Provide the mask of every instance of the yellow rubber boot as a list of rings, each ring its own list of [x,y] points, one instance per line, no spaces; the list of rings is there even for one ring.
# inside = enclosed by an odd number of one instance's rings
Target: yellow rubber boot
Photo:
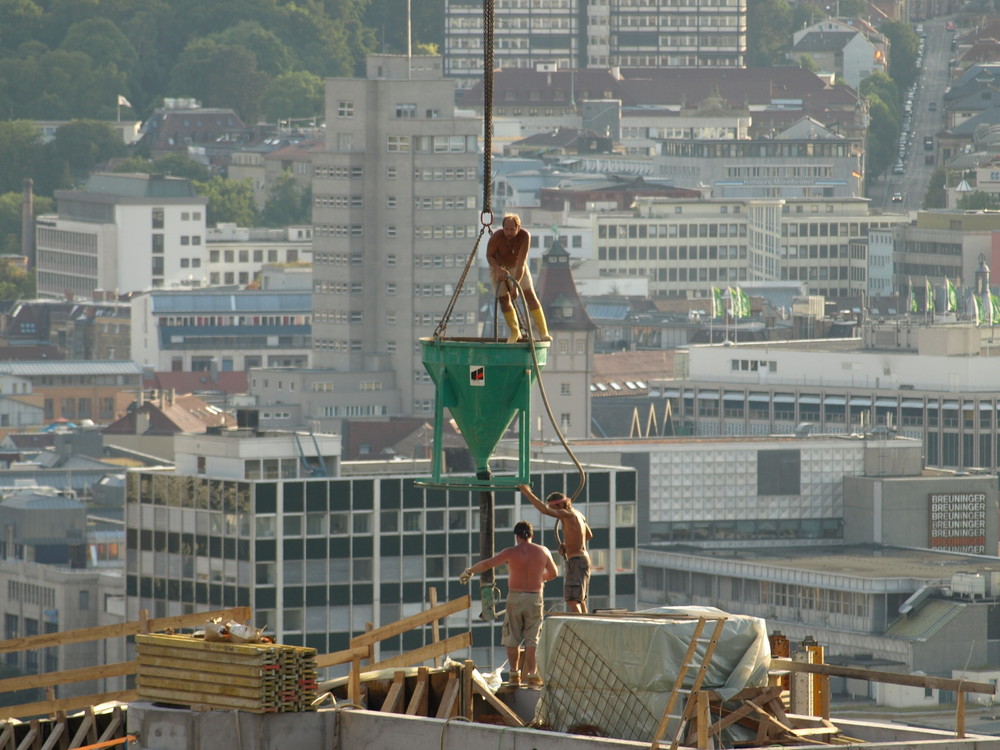
[[[512,308],[511,310],[503,312],[504,318],[510,330],[510,334],[507,340],[507,343],[517,343],[520,339],[520,327],[516,313]]]
[[[552,338],[548,330],[546,320],[542,309],[540,308],[530,310],[531,317],[534,322],[538,336],[538,341],[551,341]]]

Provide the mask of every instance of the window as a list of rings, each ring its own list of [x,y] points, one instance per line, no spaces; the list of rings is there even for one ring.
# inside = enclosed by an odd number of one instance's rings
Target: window
[[[396,118],[409,119],[415,119],[416,115],[417,105],[414,103],[397,103],[396,108]]]
[[[353,101],[340,101],[338,104],[337,118],[353,118],[354,114],[354,105]]]
[[[571,396],[571,384],[565,382],[561,384],[561,395],[566,396]]]
[[[164,251],[164,235],[160,234],[152,234],[152,252],[162,254]]]
[[[758,495],[797,495],[801,493],[800,484],[801,471],[800,450],[760,450],[757,455],[757,486]]]
[[[389,135],[387,138],[387,151],[391,153],[408,153],[410,149],[410,140],[409,136],[399,136]]]
[[[164,208],[152,208],[152,229],[164,229]]]

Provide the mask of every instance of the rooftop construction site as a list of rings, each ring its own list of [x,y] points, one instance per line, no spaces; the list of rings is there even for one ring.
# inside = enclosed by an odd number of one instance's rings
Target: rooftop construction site
[[[83,750],[126,745],[147,750],[326,748],[467,747],[484,743],[490,747],[573,748],[629,745],[700,748],[823,745],[872,745],[911,748],[926,742],[940,748],[1000,748],[1000,738],[965,732],[966,699],[995,693],[993,684],[824,665],[821,644],[791,644],[778,633],[767,634],[764,620],[703,608],[664,608],[643,612],[608,611],[591,614],[552,614],[547,617],[538,650],[541,687],[510,686],[497,674],[462,658],[472,634],[436,639],[439,621],[471,607],[467,595],[354,637],[348,650],[329,654],[277,644],[242,622],[251,618],[244,608],[0,641],[0,653],[35,650],[68,643],[98,644],[105,639],[134,639],[135,661],[0,681],[0,690],[8,703],[19,691],[44,688],[49,700],[1,708],[0,750]],[[932,730],[903,724],[840,720],[830,715],[828,680],[831,675],[956,691],[954,729]],[[424,633],[425,647],[379,661],[379,642],[412,629]],[[67,685],[112,678],[130,685],[125,690],[63,698],[54,696]],[[322,682],[319,671],[339,666],[347,675]]]

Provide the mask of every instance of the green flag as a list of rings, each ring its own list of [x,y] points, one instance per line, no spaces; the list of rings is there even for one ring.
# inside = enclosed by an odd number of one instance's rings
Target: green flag
[[[929,279],[925,277],[925,285],[926,289],[925,294],[925,312],[934,312],[934,292],[933,287]]]
[[[983,306],[978,296],[973,295],[972,298],[974,318],[977,326],[984,324],[984,315]]]
[[[739,300],[739,313],[738,317],[750,317],[750,301],[748,295],[739,287],[737,287],[737,291]]]
[[[918,308],[917,301],[915,296],[915,292],[911,276],[908,280],[909,284],[909,311],[913,313],[918,312]]]
[[[1000,296],[990,293],[991,311],[991,324],[1000,324]]]
[[[958,307],[957,302],[957,292],[954,284],[946,276],[946,288],[947,296],[946,311],[953,312],[957,312]]]
[[[736,291],[733,287],[728,287],[729,299],[730,297],[729,312],[733,319],[739,317],[738,310],[738,297]]]
[[[714,318],[723,317],[725,313],[722,293],[719,288],[713,287],[712,290],[712,317]]]

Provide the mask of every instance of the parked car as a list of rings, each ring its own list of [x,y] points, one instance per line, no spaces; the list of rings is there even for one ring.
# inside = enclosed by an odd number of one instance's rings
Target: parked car
[[[891,199],[892,202],[902,202],[903,198],[901,194],[902,193],[896,192],[892,194]]]

